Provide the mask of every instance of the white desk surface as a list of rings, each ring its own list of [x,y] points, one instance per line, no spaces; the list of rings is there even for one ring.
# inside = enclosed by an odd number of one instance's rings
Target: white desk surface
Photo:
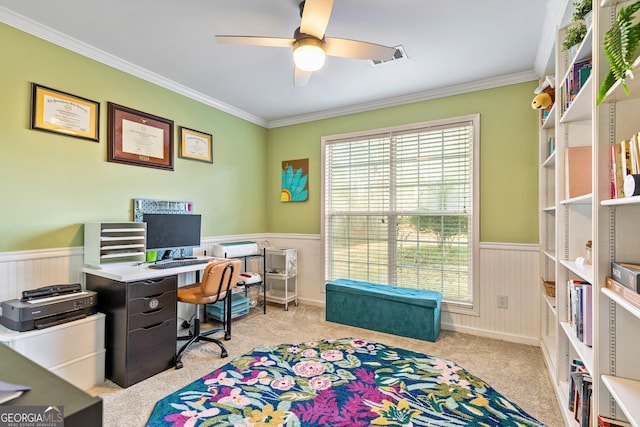
[[[130,282],[165,277],[195,271],[204,270],[209,263],[205,263],[183,266],[174,268],[154,269],[148,267],[151,263],[122,263],[101,267],[103,268],[96,268],[85,266],[82,272],[102,277],[107,278],[121,282]],[[205,259],[211,262],[221,260],[224,258],[208,257],[197,257],[200,259]]]

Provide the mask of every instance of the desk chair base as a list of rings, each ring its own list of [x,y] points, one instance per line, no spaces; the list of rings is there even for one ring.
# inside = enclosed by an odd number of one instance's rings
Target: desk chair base
[[[209,335],[220,332],[224,332],[224,340],[230,340],[231,338],[230,333],[225,329],[216,329],[205,331],[201,331],[199,315],[197,313],[193,325],[193,332],[189,331],[189,335],[176,337],[179,341],[184,340],[188,340],[180,349],[176,355],[175,362],[175,369],[181,369],[183,366],[182,357],[192,344],[202,341],[211,342],[217,344],[221,350],[221,358],[225,358],[228,357],[228,353],[223,343],[216,339],[209,337]],[[195,312],[198,313],[199,309]]]
[[[232,305],[231,290],[238,282],[240,260],[221,260],[207,264],[201,282],[179,288],[177,294],[177,301],[195,305],[195,311],[193,329],[188,336],[180,336],[177,340],[189,340],[180,348],[175,357],[175,369],[183,368],[182,357],[188,348],[195,342],[204,341],[215,343],[221,348],[221,358],[225,358],[229,355],[223,343],[209,336],[218,332],[224,332],[224,340],[231,340],[231,315]],[[224,317],[223,328],[201,331],[200,318],[200,312],[202,305],[218,302],[224,303]]]

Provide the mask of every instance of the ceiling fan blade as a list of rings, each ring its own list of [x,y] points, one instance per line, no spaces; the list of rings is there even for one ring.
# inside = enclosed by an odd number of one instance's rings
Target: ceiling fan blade
[[[292,47],[295,40],[291,38],[264,37],[254,36],[245,36],[223,35],[216,35],[215,38],[220,43],[240,44],[261,46],[280,47]]]
[[[297,67],[295,67],[294,74],[294,86],[297,87],[303,87],[307,85],[311,77],[312,73],[313,72],[301,70]]]
[[[305,0],[304,2],[301,19],[300,32],[311,35],[319,39],[323,39],[330,17],[333,5],[333,0]]]
[[[372,43],[354,40],[337,38],[327,38],[325,42],[325,51],[327,55],[352,58],[360,59],[385,61],[393,59],[397,49],[395,48]]]

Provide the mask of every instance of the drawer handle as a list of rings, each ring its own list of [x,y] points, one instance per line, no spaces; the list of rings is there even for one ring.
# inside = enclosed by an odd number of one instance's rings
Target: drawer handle
[[[147,330],[155,328],[160,326],[163,325],[164,322],[159,322],[159,323],[145,327],[141,328]]]
[[[144,297],[146,300],[159,298],[160,297],[164,295],[164,293],[160,293],[158,294],[157,294],[149,296]]]
[[[161,282],[165,280],[166,279],[164,276],[163,278],[149,279],[145,280],[143,283],[146,285],[153,285]]]
[[[146,311],[140,314],[146,315],[150,315],[158,313],[164,310],[165,308],[166,307],[162,307],[160,308],[148,311]]]

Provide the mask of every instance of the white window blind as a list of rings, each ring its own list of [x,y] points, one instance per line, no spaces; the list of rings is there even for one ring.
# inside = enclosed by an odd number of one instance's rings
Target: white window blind
[[[473,304],[473,270],[476,214],[474,207],[474,140],[477,136],[479,119],[476,115],[388,130],[376,133],[324,138],[323,230],[325,246],[325,280],[346,278],[413,288],[441,291],[446,301]]]

